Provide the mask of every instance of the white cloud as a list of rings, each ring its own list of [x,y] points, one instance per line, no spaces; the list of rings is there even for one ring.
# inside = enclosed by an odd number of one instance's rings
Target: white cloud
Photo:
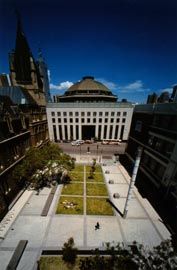
[[[161,93],[166,92],[172,93],[173,89],[174,88],[165,88],[160,90]]]
[[[50,89],[53,90],[65,90],[72,86],[73,84],[73,83],[69,81],[64,81],[66,82],[62,82],[58,85],[56,85],[51,83],[50,85]]]
[[[97,78],[99,79],[95,79],[95,80],[100,82],[104,84],[104,85],[108,87],[108,89],[112,90],[116,90],[117,88],[117,84],[113,82],[109,81],[105,80],[107,79],[101,78]]]
[[[143,82],[140,80],[136,80],[136,81],[123,86],[119,86],[118,88],[119,92],[124,93],[139,92],[143,92],[147,91],[146,92],[150,90],[150,89],[144,87]]]

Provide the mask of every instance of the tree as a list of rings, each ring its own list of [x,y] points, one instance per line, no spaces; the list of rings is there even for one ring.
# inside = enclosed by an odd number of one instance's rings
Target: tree
[[[74,166],[74,160],[68,155],[64,154],[58,145],[51,143],[41,148],[32,148],[27,152],[26,156],[21,163],[17,165],[13,173],[13,177],[15,181],[22,182],[27,182],[31,184],[38,190],[42,187],[49,184],[51,182],[56,181],[56,175],[62,175],[62,172],[66,170],[71,170]]]
[[[74,245],[74,240],[71,236],[71,238],[69,238],[67,242],[65,242],[63,247],[62,250],[63,254],[62,258],[65,262],[66,263],[72,266],[75,264],[77,256],[77,248],[74,247],[75,243]]]
[[[96,167],[96,159],[93,159],[92,165],[91,165],[90,169],[90,173],[89,178],[93,179],[94,178],[94,174]]]

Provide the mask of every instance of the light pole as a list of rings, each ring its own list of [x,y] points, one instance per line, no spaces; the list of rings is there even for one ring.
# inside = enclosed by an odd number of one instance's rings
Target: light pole
[[[128,211],[128,204],[130,200],[132,193],[136,178],[140,162],[142,153],[142,147],[138,147],[137,152],[137,154],[133,170],[132,176],[130,182],[128,191],[126,200],[123,214],[123,218],[126,218]]]

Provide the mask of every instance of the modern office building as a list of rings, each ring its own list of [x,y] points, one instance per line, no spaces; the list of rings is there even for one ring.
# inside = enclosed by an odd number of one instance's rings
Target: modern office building
[[[47,114],[49,133],[50,140],[55,141],[65,140],[88,139],[96,138],[100,140],[107,139],[116,139],[127,140],[128,138],[131,121],[133,110],[133,105],[129,102],[117,102],[117,98],[106,86],[99,82],[94,80],[92,76],[88,76],[71,86],[65,93],[63,96],[56,98],[57,102],[47,104]]]
[[[128,143],[127,149],[124,157],[120,159],[127,168],[129,168],[130,174],[132,171],[138,146],[142,146],[143,150],[140,165],[136,181],[136,185],[142,195],[147,198],[154,207],[161,217],[163,221],[171,232],[173,234],[177,236],[177,103],[173,96],[167,101],[166,97],[164,100],[165,103],[157,103],[141,105],[137,105],[134,110]],[[159,102],[163,100],[160,98]]]

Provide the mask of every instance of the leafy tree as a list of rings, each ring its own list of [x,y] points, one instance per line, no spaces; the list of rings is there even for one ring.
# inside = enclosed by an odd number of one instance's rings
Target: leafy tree
[[[63,171],[72,169],[74,166],[74,160],[68,155],[64,154],[61,150],[58,145],[50,143],[52,144],[47,145],[42,148],[32,148],[27,152],[26,156],[22,162],[18,165],[16,167],[13,173],[13,177],[15,181],[22,182],[27,182],[32,184],[34,188],[39,189],[55,179],[56,179],[56,175],[62,175]]]
[[[96,159],[93,159],[92,165],[91,165],[90,169],[90,173],[89,178],[92,179],[94,178],[94,174],[96,167]]]
[[[75,264],[77,256],[77,248],[74,247],[75,243],[74,245],[74,240],[71,236],[71,239],[70,237],[66,243],[65,241],[63,248],[62,247],[63,254],[62,258],[65,262],[66,263],[72,266]]]

